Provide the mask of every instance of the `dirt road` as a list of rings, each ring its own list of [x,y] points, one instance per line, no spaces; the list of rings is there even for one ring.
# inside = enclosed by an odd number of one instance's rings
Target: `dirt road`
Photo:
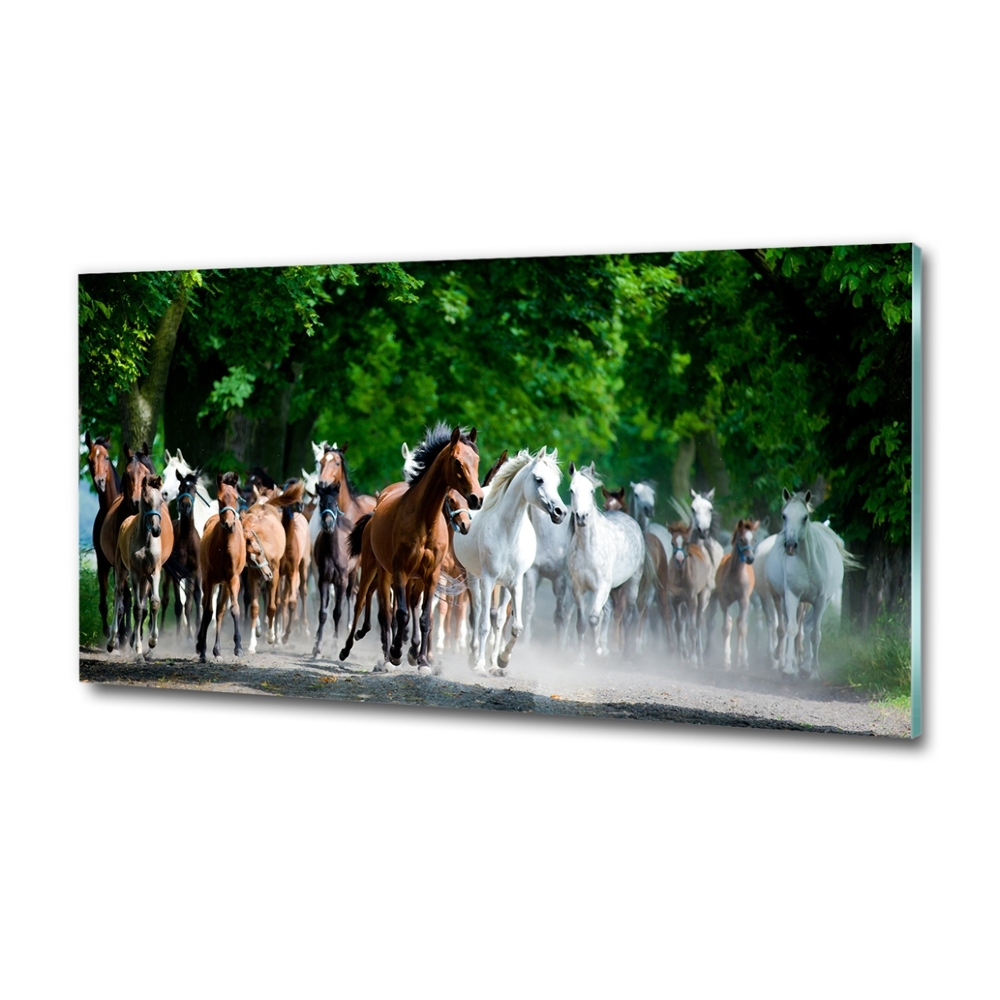
[[[329,636],[322,659],[311,658],[312,641],[305,637],[281,647],[259,646],[257,654],[234,658],[228,630],[220,659],[198,664],[193,640],[177,640],[169,630],[147,660],[89,649],[80,649],[80,680],[89,682],[472,709],[529,712],[550,715],[596,716],[775,729],[804,730],[902,738],[910,736],[910,715],[898,707],[875,702],[859,692],[812,681],[785,679],[760,666],[748,672],[694,669],[665,659],[661,653],[649,653],[640,663],[626,664],[611,657],[582,666],[544,642],[516,649],[506,678],[483,678],[471,673],[465,653],[439,654],[440,676],[422,676],[405,663],[388,674],[375,672],[378,630],[356,645],[350,661],[341,665],[335,658],[340,645]]]

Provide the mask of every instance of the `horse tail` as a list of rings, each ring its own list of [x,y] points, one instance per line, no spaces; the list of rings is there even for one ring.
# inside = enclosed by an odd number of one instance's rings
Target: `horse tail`
[[[370,513],[363,516],[357,521],[348,538],[350,555],[354,557],[360,556],[362,549],[362,539],[365,527],[374,515]]]
[[[864,570],[864,563],[859,559],[848,551],[839,537],[835,535],[837,546],[843,560],[845,570]]]
[[[289,486],[279,495],[272,498],[267,501],[268,504],[286,508],[302,502],[305,485],[301,480],[297,480],[296,482]]]

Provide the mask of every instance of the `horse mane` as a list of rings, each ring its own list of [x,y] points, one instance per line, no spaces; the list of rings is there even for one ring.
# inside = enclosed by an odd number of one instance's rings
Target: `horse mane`
[[[492,466],[481,484],[482,488],[491,485],[498,471],[508,461],[508,452],[506,448],[501,454],[496,463]]]
[[[603,481],[597,473],[591,471],[590,466],[581,466],[575,470],[586,477],[595,487],[604,485]]]
[[[257,479],[265,487],[272,490],[278,486],[277,482],[263,469],[258,466],[254,466],[247,478],[248,482],[252,479]]]
[[[302,502],[304,491],[304,483],[298,479],[294,479],[289,481],[284,490],[275,496],[267,500],[265,505],[278,506],[286,508]]]
[[[357,557],[361,555],[362,547],[362,540],[364,529],[373,516],[372,512],[362,516],[355,524],[348,537],[349,552],[352,556]]]
[[[347,464],[343,449],[337,447],[331,446],[324,440],[321,445],[324,451],[324,455],[331,452],[335,452],[340,456],[343,472],[343,479],[351,499],[356,501],[358,494],[350,478]]]
[[[450,444],[452,433],[452,429],[447,423],[440,422],[432,429],[427,429],[424,441],[411,452],[411,458],[413,470],[406,480],[411,486],[419,482],[442,450]],[[460,430],[460,441],[473,449],[478,456],[478,447],[468,436],[464,428]]]
[[[533,457],[527,449],[522,449],[519,453],[505,462],[497,471],[491,483],[491,490],[483,502],[482,509],[486,510],[496,506],[515,476],[531,462]]]
[[[238,490],[239,486],[239,475],[235,472],[227,472],[222,475],[221,484],[231,486]]]

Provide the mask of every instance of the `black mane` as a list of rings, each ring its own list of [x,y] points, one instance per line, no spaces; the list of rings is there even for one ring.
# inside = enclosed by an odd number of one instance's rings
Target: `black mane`
[[[450,444],[452,433],[452,428],[444,422],[439,422],[432,430],[428,428],[424,441],[414,449],[411,455],[411,463],[415,471],[405,480],[412,485],[420,481],[441,451]],[[460,433],[460,441],[469,446],[478,454],[478,449],[475,443],[469,439],[463,428]]]
[[[348,468],[344,452],[341,448],[329,446],[324,440],[324,454],[334,452],[340,456],[343,470],[343,478],[349,494],[352,500],[357,499],[358,494],[350,479]]]

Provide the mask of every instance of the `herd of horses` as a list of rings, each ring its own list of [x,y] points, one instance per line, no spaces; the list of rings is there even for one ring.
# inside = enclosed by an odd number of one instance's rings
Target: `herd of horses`
[[[402,444],[403,477],[372,496],[358,493],[348,476],[345,445],[312,443],[317,468],[281,485],[257,468],[242,485],[233,471],[208,480],[177,451],[158,475],[145,444],[135,453],[126,444],[124,472],[120,477],[111,460],[109,439],[85,437],[89,468],[100,501],[93,534],[98,571],[99,603],[109,653],[129,646],[141,657],[147,617],[149,649],[156,645],[173,588],[177,629],[196,630],[196,652],[205,662],[209,624],[215,620],[215,657],[227,607],[233,619],[235,655],[242,653],[240,596],[249,619],[250,653],[265,630],[268,643],[288,642],[294,627],[309,635],[307,596],[310,577],[319,585],[319,609],[313,656],[321,657],[330,610],[336,642],[344,613],[351,619],[339,660],[370,631],[373,600],[377,597],[381,652],[376,671],[400,665],[406,642],[408,661],[422,673],[438,673],[437,656],[449,644],[468,651],[471,670],[480,675],[504,676],[519,638],[529,639],[539,581],[550,579],[556,600],[554,620],[559,647],[567,650],[575,611],[577,658],[609,655],[614,645],[625,659],[635,658],[660,624],[669,653],[703,667],[715,609],[722,610],[722,663],[732,669],[731,637],[735,618],[737,666],[747,670],[750,604],[762,610],[770,666],[790,674],[818,675],[822,620],[828,604],[839,601],[845,569],[860,566],[828,524],[812,520],[811,493],[783,491],[782,528],[770,536],[753,518],[742,518],[720,544],[713,491],[671,503],[676,517],[657,524],[655,484],[645,480],[615,491],[606,489],[594,465],[569,467],[569,506],[558,492],[562,476],[556,450],[505,452],[481,479],[477,431],[438,423],[413,450]],[[109,619],[108,591],[113,578],[113,608]],[[170,519],[169,502],[176,501],[177,517]]]

